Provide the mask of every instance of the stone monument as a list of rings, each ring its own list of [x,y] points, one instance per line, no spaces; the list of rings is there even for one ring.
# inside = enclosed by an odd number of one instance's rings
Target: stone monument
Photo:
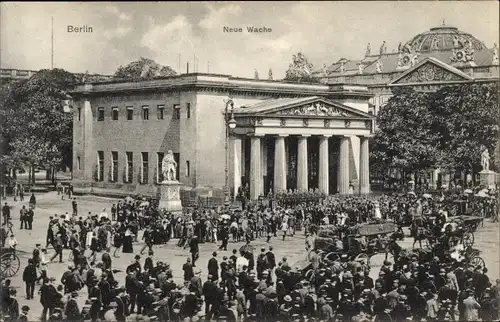
[[[177,163],[174,158],[173,152],[169,150],[162,160],[162,172],[164,180],[159,183],[158,193],[159,195],[159,209],[164,209],[169,212],[176,213],[182,212],[182,206],[180,198],[180,183],[176,179],[176,169]]]
[[[495,185],[495,179],[496,175],[495,172],[494,172],[489,169],[490,165],[490,156],[488,150],[485,148],[481,155],[481,165],[483,169],[483,170],[479,172],[480,178],[480,184],[487,187],[494,187]]]

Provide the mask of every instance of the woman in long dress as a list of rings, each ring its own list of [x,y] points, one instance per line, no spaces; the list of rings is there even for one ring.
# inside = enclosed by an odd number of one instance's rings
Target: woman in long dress
[[[125,253],[133,253],[133,245],[134,235],[131,230],[130,227],[128,227],[124,234],[123,247],[122,252]]]

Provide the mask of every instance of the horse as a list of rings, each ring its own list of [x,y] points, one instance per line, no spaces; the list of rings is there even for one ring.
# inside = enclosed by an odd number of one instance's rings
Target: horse
[[[416,217],[418,218],[415,218],[410,228],[411,234],[411,235],[414,239],[413,245],[412,248],[415,248],[415,245],[418,240],[420,247],[421,249],[422,247],[422,240],[424,240],[428,243],[426,244],[429,245],[429,239],[432,238],[430,231],[425,227],[425,223],[423,219],[420,217]]]

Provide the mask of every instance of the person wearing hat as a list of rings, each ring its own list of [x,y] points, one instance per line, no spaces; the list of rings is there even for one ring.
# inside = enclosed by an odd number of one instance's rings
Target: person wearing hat
[[[23,272],[23,281],[25,282],[26,288],[26,299],[28,300],[33,299],[36,280],[37,280],[37,272],[36,267],[34,263],[34,260],[30,258],[29,260],[28,258],[28,264],[25,268]]]
[[[208,269],[208,273],[213,276],[213,281],[217,281],[219,278],[219,266],[216,256],[217,258],[217,252],[213,252],[212,254],[212,258],[209,259],[207,267]]]
[[[193,267],[196,267],[196,261],[199,257],[199,248],[198,237],[195,235],[193,235],[193,236],[189,242],[188,247],[189,245],[190,250]]]
[[[134,262],[127,267],[126,271],[127,275],[129,272],[133,272],[137,274],[140,274],[142,270],[141,264],[140,263],[140,259],[141,259],[140,255],[135,255],[134,260]]]
[[[21,313],[17,320],[17,321],[26,322],[30,319],[28,319],[28,314],[30,310],[29,306],[25,305],[23,305],[21,309]]]

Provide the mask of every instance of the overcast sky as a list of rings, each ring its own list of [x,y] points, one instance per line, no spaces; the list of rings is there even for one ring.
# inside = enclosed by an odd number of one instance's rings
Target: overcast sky
[[[195,54],[198,60],[198,72],[207,72],[209,62],[210,72],[245,77],[253,77],[255,68],[263,78],[267,76],[268,68],[272,68],[276,78],[282,78],[294,54],[301,50],[316,67],[335,62],[342,57],[358,59],[363,57],[367,43],[371,42],[372,52],[377,50],[384,39],[390,52],[401,42],[406,42],[416,35],[445,22],[473,35],[491,48],[499,38],[499,3],[495,1],[457,2],[453,1],[439,2],[352,2],[306,2],[158,3],[1,3],[0,63],[2,68],[37,69],[50,68],[51,16],[54,16],[54,55],[55,67],[77,72],[112,74],[119,65],[125,65],[141,56],[154,59],[160,64],[169,65],[177,71],[181,54],[181,71],[185,72],[187,61],[192,65]],[[241,33],[223,33],[223,26],[244,28],[251,26],[272,28],[270,33],[252,34],[245,31]],[[92,27],[93,33],[67,33],[68,25]]]

